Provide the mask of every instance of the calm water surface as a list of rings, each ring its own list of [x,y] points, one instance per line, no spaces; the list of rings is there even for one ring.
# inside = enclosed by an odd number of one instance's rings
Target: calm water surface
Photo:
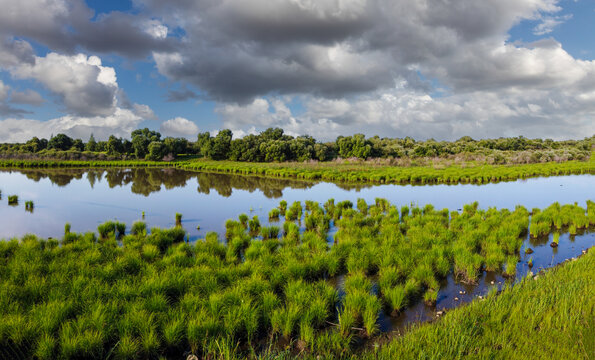
[[[73,232],[94,231],[100,223],[112,219],[124,222],[130,226],[134,221],[141,220],[143,211],[149,226],[169,227],[175,225],[175,212],[183,213],[183,226],[187,229],[191,241],[204,237],[207,231],[216,231],[223,235],[225,219],[235,218],[243,212],[251,216],[258,215],[263,224],[267,224],[268,212],[283,199],[287,202],[313,200],[323,203],[330,198],[355,202],[361,197],[371,204],[378,197],[385,198],[395,205],[432,204],[438,209],[459,210],[466,204],[478,201],[481,208],[495,207],[512,209],[517,205],[522,205],[529,209],[546,207],[556,201],[562,204],[577,202],[584,207],[587,199],[595,200],[595,175],[585,175],[539,178],[481,185],[427,185],[423,186],[383,185],[357,186],[260,177],[190,172],[174,169],[108,169],[104,170],[64,169],[38,170],[0,170],[0,188],[2,195],[0,206],[0,239],[33,233],[43,237],[62,237],[65,222],[71,223]],[[466,285],[455,281],[452,275],[442,282],[436,306],[429,307],[419,302],[394,319],[382,313],[379,320],[380,330],[402,332],[410,323],[435,318],[437,310],[450,309],[481,295],[485,295],[491,286],[502,286],[507,281],[496,273],[484,272],[476,285]],[[558,248],[549,247],[552,235],[539,239],[526,239],[521,251],[521,260],[517,266],[517,281],[526,276],[529,271],[537,272],[577,256],[595,245],[595,233],[587,231],[574,236],[562,233]],[[19,205],[8,206],[7,197],[14,194],[19,196]],[[34,211],[25,211],[26,200],[34,201]],[[333,279],[341,294],[343,281],[342,277]],[[531,247],[535,252],[530,255],[524,255],[525,247]],[[533,258],[534,265],[531,270],[526,263]],[[330,229],[330,240],[336,229]]]
[[[353,186],[330,183],[220,174],[190,172],[174,169],[118,169],[96,170],[70,169],[0,171],[0,188],[2,195],[0,206],[0,239],[33,233],[43,237],[61,237],[66,222],[71,223],[74,232],[94,231],[101,222],[114,219],[130,225],[145,213],[145,220],[149,226],[169,227],[174,225],[176,212],[183,213],[183,223],[192,241],[205,236],[207,231],[224,232],[225,219],[235,218],[243,212],[251,216],[256,215],[265,223],[270,210],[283,199],[287,202],[313,200],[323,203],[330,198],[355,201],[360,197],[371,203],[377,197],[385,198],[395,205],[432,204],[438,209],[446,208],[456,210],[477,200],[482,208],[495,207],[512,209],[519,204],[529,209],[536,207],[543,208],[556,201],[562,204],[578,202],[584,207],[587,199],[595,200],[595,175],[586,175],[540,178],[482,185],[427,185],[423,186],[397,185]],[[19,206],[8,206],[7,197],[14,194],[19,196]],[[33,212],[27,212],[24,205],[26,200],[33,200],[35,206]],[[195,230],[198,224],[202,230]]]

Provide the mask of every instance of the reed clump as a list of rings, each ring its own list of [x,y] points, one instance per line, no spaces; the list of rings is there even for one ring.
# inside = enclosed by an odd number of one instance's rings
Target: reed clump
[[[18,205],[18,195],[9,195],[8,198],[8,205],[14,206]]]

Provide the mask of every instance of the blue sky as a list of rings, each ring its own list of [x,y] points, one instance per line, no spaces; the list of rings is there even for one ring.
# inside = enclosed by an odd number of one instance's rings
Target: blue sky
[[[462,0],[455,5],[434,0],[426,8],[413,0],[292,1],[286,0],[227,0],[216,3],[200,0],[194,2],[145,0],[124,1],[76,0],[0,0],[5,11],[0,19],[0,141],[22,141],[34,135],[46,137],[59,132],[86,139],[92,133],[101,139],[112,133],[125,138],[137,126],[160,130],[166,135],[194,138],[198,132],[231,128],[238,137],[276,125],[292,135],[310,134],[324,141],[355,133],[396,137],[454,139],[467,135],[477,138],[524,135],[530,137],[559,138],[581,138],[595,134],[595,2],[584,0],[488,0],[481,2]]]

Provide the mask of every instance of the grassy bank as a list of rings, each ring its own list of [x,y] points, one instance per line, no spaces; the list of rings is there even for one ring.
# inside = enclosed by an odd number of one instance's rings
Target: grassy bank
[[[372,359],[452,359],[463,358],[486,359],[593,359],[595,353],[595,251],[590,251],[576,261],[572,261],[548,271],[545,275],[540,275],[537,280],[527,278],[513,288],[505,290],[498,295],[492,294],[484,300],[477,300],[467,306],[452,311],[435,323],[418,326],[404,336],[396,339],[376,353],[368,352],[361,358]]]
[[[360,182],[371,183],[429,184],[436,183],[483,183],[514,180],[538,176],[548,176],[578,174],[595,174],[595,161],[591,160],[587,162],[573,161],[558,163],[529,164],[517,165],[499,165],[469,164],[445,166],[421,166],[399,167],[383,165],[375,165],[371,163],[357,163],[352,164],[330,162],[324,163],[248,163],[221,161],[198,160],[187,162],[182,162],[177,166],[188,170],[211,171],[235,174],[272,176],[276,177],[356,183]]]
[[[0,161],[0,168],[94,168],[117,167],[172,167],[176,165],[176,162],[151,161],[141,160],[115,160],[107,161],[93,160],[89,161],[77,160],[28,160],[4,159]]]
[[[135,161],[58,161],[0,160],[0,167],[9,168],[101,167],[175,167],[192,171],[204,171],[233,174],[252,175],[309,180],[354,183],[444,184],[469,183],[480,184],[484,183],[515,180],[539,176],[554,176],[576,174],[595,174],[595,156],[591,156],[589,161],[576,161],[515,165],[490,165],[472,162],[455,165],[439,163],[432,165],[400,167],[370,162],[354,162],[286,163],[252,163],[225,161],[216,161],[199,159],[189,160],[185,159],[169,162]]]
[[[235,220],[227,220],[225,240],[220,242],[215,233],[209,233],[204,240],[188,245],[183,227],[147,230],[145,223],[135,223],[127,233],[125,224],[110,221],[98,227],[98,233],[76,234],[67,225],[62,240],[42,240],[30,235],[18,240],[0,241],[0,357],[49,359],[58,358],[180,358],[191,352],[202,358],[233,358],[267,356],[277,354],[330,357],[349,357],[361,349],[358,344],[379,337],[379,313],[396,316],[421,301],[431,305],[437,301],[441,280],[452,275],[461,282],[475,283],[484,269],[514,277],[524,237],[529,230],[529,211],[521,206],[514,210],[478,209],[477,203],[466,205],[461,212],[404,206],[399,208],[380,198],[370,205],[361,199],[354,204],[348,201],[336,203],[331,199],[322,206],[315,202],[281,204],[269,216],[286,220],[282,226],[262,226],[258,218],[241,215]],[[595,203],[588,201],[586,209],[576,205],[553,205],[544,210],[534,209],[535,236],[595,226]],[[574,299],[592,305],[592,295],[568,292]],[[331,220],[338,228],[333,245],[328,244],[327,237]],[[511,312],[497,310],[493,319],[507,319]],[[562,324],[576,314],[570,311],[557,319]],[[479,316],[469,325],[472,331],[482,325]],[[546,304],[554,298],[547,294],[538,298]],[[443,341],[456,341],[456,334],[447,336]],[[466,337],[493,334],[472,332]],[[338,277],[344,280],[336,287]]]

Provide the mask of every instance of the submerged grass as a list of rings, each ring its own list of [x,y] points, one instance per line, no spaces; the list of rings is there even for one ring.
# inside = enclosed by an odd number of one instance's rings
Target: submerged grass
[[[518,206],[515,210],[479,209],[477,203],[466,205],[461,212],[434,209],[430,206],[397,208],[381,198],[372,203],[358,201],[356,210],[351,202],[328,201],[323,205],[310,201],[279,204],[279,217],[284,209],[286,220],[282,227],[261,225],[257,216],[240,215],[239,219],[226,221],[226,235],[223,243],[213,231],[194,244],[185,243],[186,233],[181,225],[168,229],[153,228],[148,232],[145,222],[135,222],[126,235],[126,224],[110,221],[100,225],[95,233],[77,234],[66,225],[63,240],[42,240],[30,234],[19,240],[0,241],[0,357],[21,358],[180,358],[190,353],[200,358],[227,358],[291,356],[332,358],[353,356],[364,338],[379,339],[379,318],[383,311],[394,316],[422,300],[431,305],[436,302],[440,291],[440,280],[452,272],[463,282],[474,283],[484,268],[514,277],[523,239],[529,230],[529,222],[550,224],[548,232],[565,232],[573,223],[577,228],[592,225],[595,203],[588,201],[586,209],[576,205],[554,205],[542,210],[534,210],[532,219],[527,209]],[[483,318],[496,323],[509,321],[509,313],[494,306],[495,312],[450,324],[453,332],[437,343],[454,346],[470,355],[484,351],[466,342],[483,334],[473,332],[485,326]],[[575,308],[593,319],[593,300],[591,287],[581,293],[571,289],[557,297],[588,303]],[[552,325],[555,315],[534,320],[521,312],[525,322],[534,323],[533,334]],[[546,308],[558,298],[547,293],[532,298]],[[390,345],[381,353],[388,358],[399,358],[401,345]],[[326,240],[331,218],[338,228],[332,247]],[[572,314],[565,312],[558,317],[561,322],[578,327]],[[508,350],[499,333],[484,334]],[[413,351],[422,351],[427,335],[421,334]],[[340,277],[345,280],[337,289],[329,282]],[[557,230],[554,223],[559,217],[563,225]],[[592,272],[583,281],[593,283]],[[483,304],[491,305],[495,301],[490,297]],[[523,327],[523,337],[532,332]],[[304,223],[305,231],[300,232],[300,222]]]
[[[580,259],[556,268],[535,280],[530,276],[512,288],[507,288],[496,296],[493,292],[484,300],[477,300],[470,304],[449,312],[438,322],[416,326],[404,336],[397,338],[377,352],[368,352],[361,355],[362,359],[450,359],[467,357],[481,359],[591,359],[595,353],[595,276],[593,270],[595,266],[595,251],[590,251]]]

